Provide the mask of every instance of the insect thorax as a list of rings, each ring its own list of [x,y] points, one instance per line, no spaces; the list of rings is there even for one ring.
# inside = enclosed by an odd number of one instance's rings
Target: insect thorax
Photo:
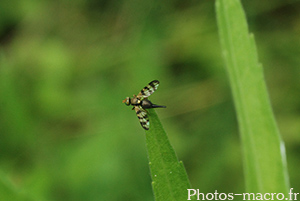
[[[141,102],[142,101],[138,98],[134,96],[135,97],[131,98],[131,104],[134,105],[139,105]]]

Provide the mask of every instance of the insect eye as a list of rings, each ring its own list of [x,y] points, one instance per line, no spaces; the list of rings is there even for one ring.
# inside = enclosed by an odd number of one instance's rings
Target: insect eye
[[[130,98],[129,97],[125,97],[127,98],[123,100],[123,103],[125,103],[125,105],[129,106],[130,104]]]

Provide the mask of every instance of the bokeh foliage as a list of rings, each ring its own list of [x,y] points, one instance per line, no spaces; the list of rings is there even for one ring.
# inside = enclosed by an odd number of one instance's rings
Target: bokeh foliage
[[[121,200],[153,200],[145,143],[145,136],[133,111],[121,104],[124,98],[138,92],[144,85],[157,78],[162,84],[150,100],[169,107],[157,111],[180,160],[184,163],[193,188],[198,188],[205,192],[229,192],[240,193],[244,191],[241,151],[236,119],[228,81],[221,54],[216,24],[214,1],[180,1],[176,0],[142,2],[134,0],[120,1],[85,1],[81,0],[69,1],[14,1],[2,0],[0,4],[0,173],[1,189],[10,201],[12,193],[21,200]],[[260,60],[263,65],[273,108],[287,151],[287,157],[291,186],[299,192],[300,118],[300,73],[299,62],[300,2],[295,0],[285,1],[280,0],[266,1],[253,0],[242,2],[247,15],[250,29],[255,34]]]

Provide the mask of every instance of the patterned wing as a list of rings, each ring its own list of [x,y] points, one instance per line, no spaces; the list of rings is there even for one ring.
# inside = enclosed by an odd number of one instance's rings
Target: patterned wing
[[[150,125],[146,110],[145,110],[140,106],[135,106],[135,108],[134,108],[136,112],[137,116],[139,119],[141,125],[144,129],[148,130]]]
[[[155,92],[153,91],[156,91],[159,85],[159,81],[157,80],[155,80],[151,82],[141,90],[137,96],[137,97],[141,99],[141,100],[148,97],[153,93]]]

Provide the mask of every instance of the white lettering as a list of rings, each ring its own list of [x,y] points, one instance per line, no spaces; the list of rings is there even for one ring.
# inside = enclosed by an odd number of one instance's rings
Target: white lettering
[[[274,200],[274,195],[276,195],[276,193],[271,193],[271,197],[272,195],[271,200]]]
[[[219,194],[216,189],[214,194],[215,196],[214,195],[215,200],[220,200],[218,198],[218,194]]]
[[[248,200],[255,200],[255,194],[253,193],[243,193],[243,200],[246,200],[246,194],[248,197],[247,201]],[[252,194],[252,198],[250,197]]]
[[[289,196],[289,200],[292,200],[292,198],[293,192],[292,194],[293,188],[290,188]]]
[[[234,198],[233,193],[229,193],[228,196],[228,200],[233,200]]]
[[[220,193],[219,197],[221,201],[222,200],[226,200],[227,199],[227,195],[224,193]],[[226,197],[222,198],[222,196],[223,195]],[[229,195],[228,194],[228,196],[229,196]]]
[[[299,195],[299,193],[294,193],[294,200],[297,200],[297,195]]]
[[[188,199],[186,200],[191,200],[191,196],[197,195],[196,194],[197,191],[194,189],[187,189],[188,191]],[[191,192],[192,191],[195,193],[191,194]]]
[[[212,193],[200,193],[200,189],[187,189],[188,193],[188,197],[187,200],[191,200],[192,198],[193,197],[197,195],[197,200],[209,200],[207,201],[214,200],[219,201],[228,200],[232,200],[236,197],[242,196],[242,200],[267,200],[265,201],[274,200],[287,200],[285,201],[292,200],[297,200],[297,197],[300,193],[293,193],[293,188],[290,188],[288,197],[286,196],[285,198],[285,194],[281,193],[263,193],[265,194],[259,193],[244,193],[240,194],[228,193],[220,193],[216,190]]]
[[[264,196],[264,200],[269,200],[271,199],[269,198],[267,199],[266,195],[269,195],[270,198],[270,195],[270,193],[265,193]]]
[[[207,193],[206,195],[206,199],[209,200],[210,200],[214,199],[214,195],[211,193]],[[211,198],[210,198],[207,196],[211,195]]]
[[[284,194],[282,193],[278,193],[276,197],[278,200],[281,200],[285,199],[284,198]],[[281,195],[281,199],[279,197],[279,195]]]
[[[263,200],[262,197],[263,197],[261,193],[257,193],[256,200]]]

